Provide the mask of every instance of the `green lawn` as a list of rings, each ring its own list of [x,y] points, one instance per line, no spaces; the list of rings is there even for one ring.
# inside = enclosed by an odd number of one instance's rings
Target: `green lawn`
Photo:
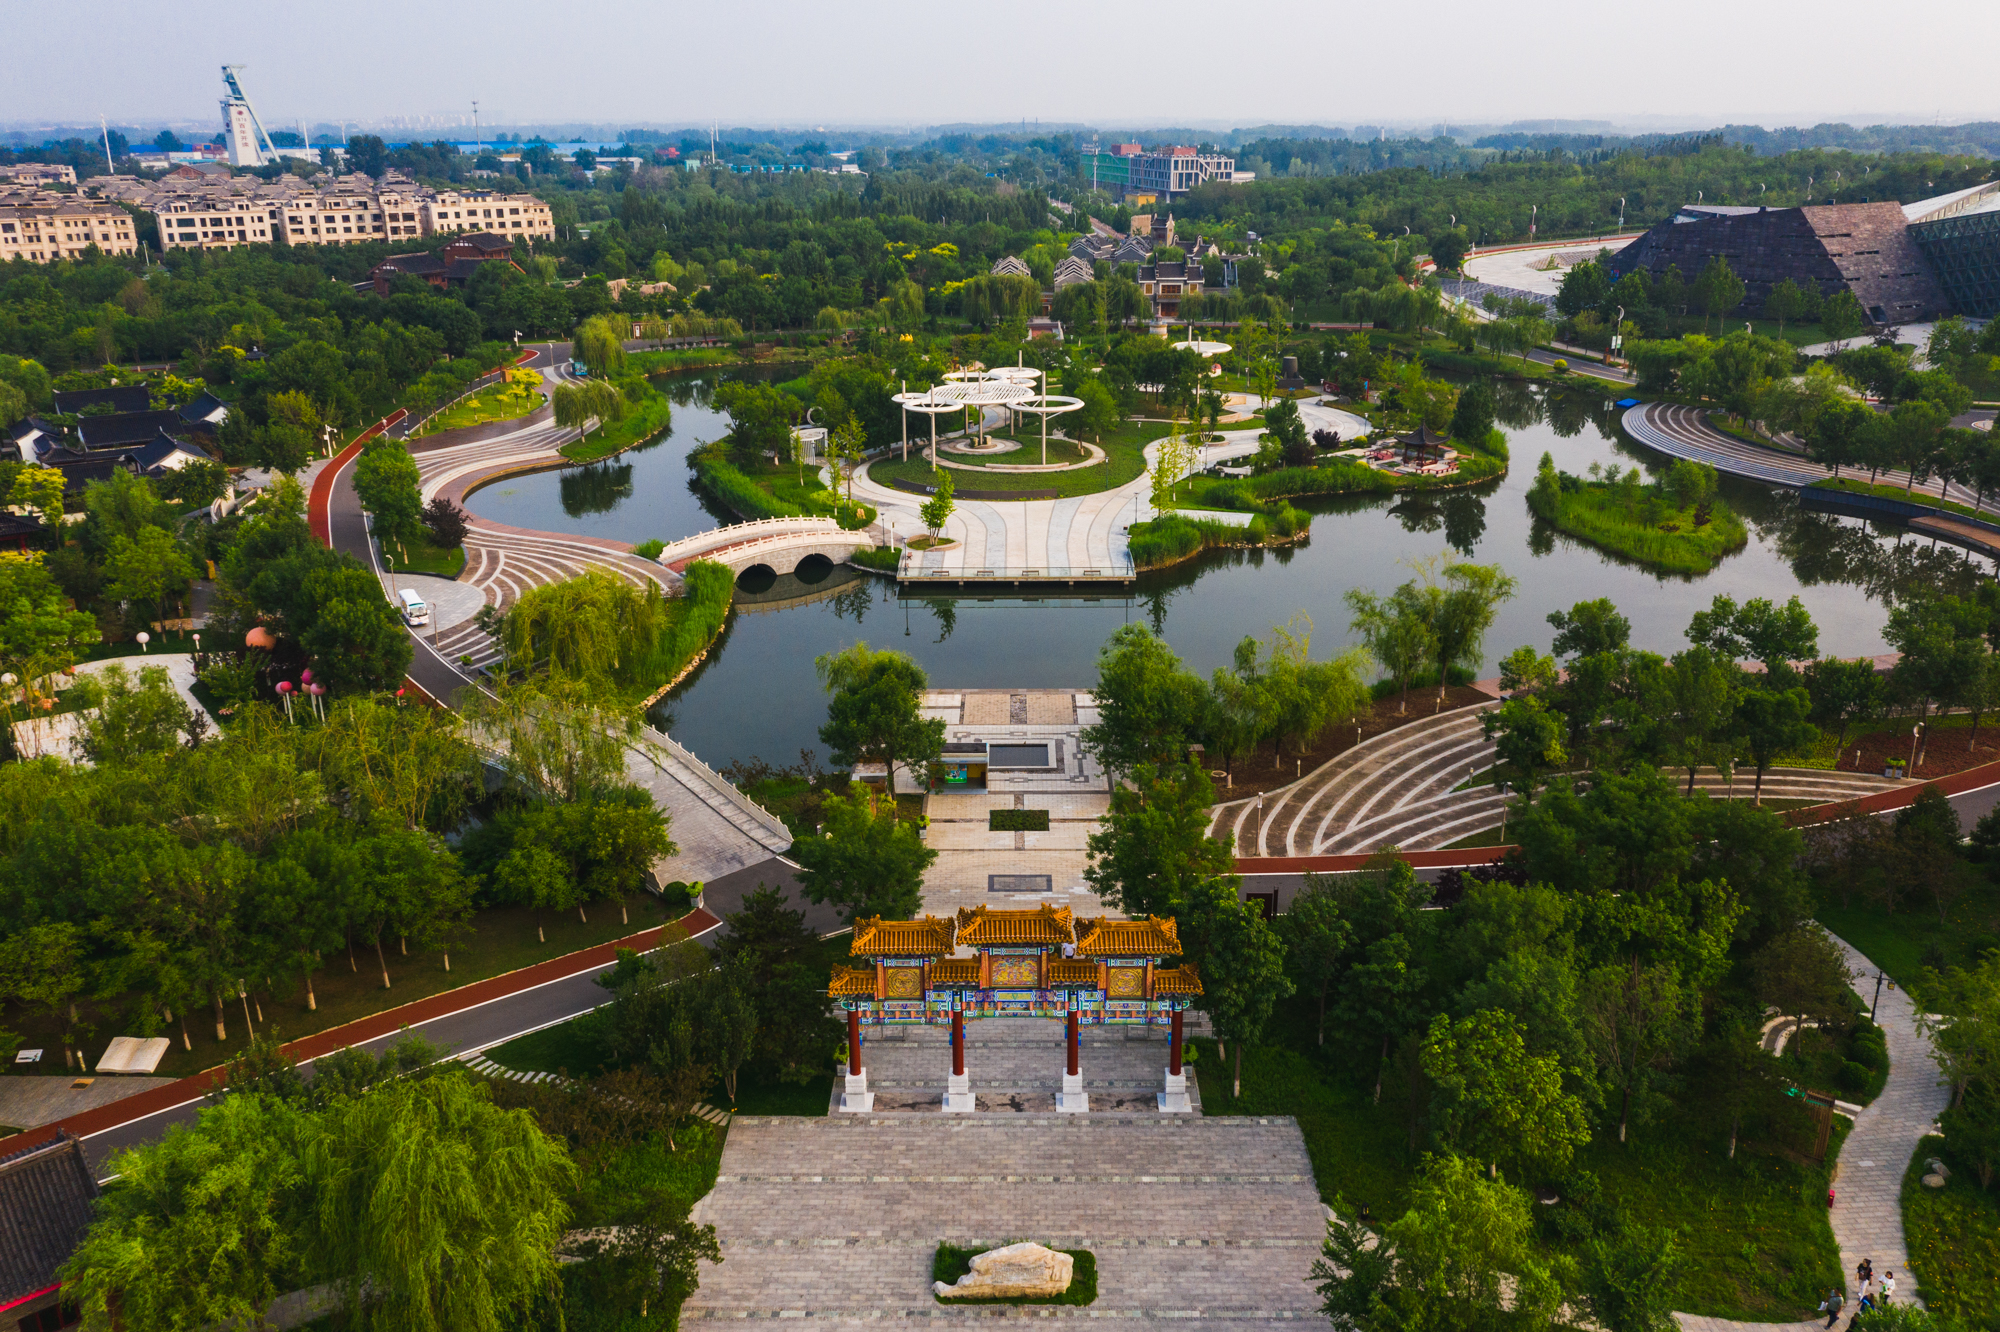
[[[1840,1261],[1826,1217],[1827,1168],[1795,1163],[1771,1138],[1782,1134],[1795,1141],[1797,1124],[1748,1125],[1734,1161],[1728,1158],[1728,1118],[1699,1099],[1700,1087],[1683,1084],[1683,1102],[1652,1122],[1634,1122],[1625,1145],[1617,1142],[1615,1123],[1579,1153],[1569,1180],[1591,1171],[1600,1186],[1600,1204],[1644,1225],[1687,1227],[1694,1275],[1676,1299],[1676,1307],[1691,1313],[1752,1320],[1789,1320],[1803,1317],[1839,1277]],[[1346,1043],[1331,1021],[1325,1048],[1312,1045],[1312,1008],[1302,999],[1283,1002],[1277,1019],[1284,1042],[1245,1051],[1241,1100],[1230,1097],[1229,1073],[1211,1041],[1194,1042],[1204,1114],[1291,1115],[1299,1122],[1323,1201],[1343,1200],[1350,1215],[1365,1206],[1377,1224],[1396,1219],[1407,1205],[1406,1189],[1427,1141],[1423,1127],[1411,1120],[1407,1080],[1390,1070],[1379,1106],[1371,1098],[1377,1050],[1372,1043]],[[1568,1244],[1550,1219],[1542,1221],[1542,1242],[1557,1250]],[[1847,1123],[1836,1117],[1832,1161]]]
[[[663,394],[650,389],[648,396],[636,404],[628,404],[627,415],[620,421],[593,429],[587,437],[563,446],[558,452],[575,462],[588,462],[604,458],[646,441],[671,423],[671,401]]]
[[[518,419],[542,405],[544,399],[532,386],[540,382],[539,374],[531,370],[510,372],[509,382],[492,385],[462,399],[431,419],[420,433],[425,436],[448,430],[499,421]]]
[[[1815,915],[1823,925],[1864,954],[1893,981],[1906,987],[1919,983],[1924,967],[1972,966],[1987,949],[2000,945],[2000,887],[1984,881],[1954,902],[1942,921],[1928,903],[1914,896],[1893,913],[1858,897],[1842,903],[1829,894]]]
[[[1010,473],[986,471],[976,476],[961,473],[953,476],[954,485],[961,490],[1002,491],[1055,491],[1064,498],[1114,490],[1145,474],[1143,447],[1173,431],[1170,423],[1150,422],[1125,422],[1098,441],[1109,456],[1104,464],[1074,471],[1049,473]],[[879,484],[890,485],[899,480],[921,485],[935,485],[936,471],[914,449],[907,463],[895,455],[870,463],[868,476]],[[1023,438],[1024,450],[1039,459],[1039,437],[1032,446]],[[1011,453],[993,461],[1000,462],[1021,458],[1022,454]],[[1056,459],[1056,443],[1051,442],[1051,461]]]
[[[1952,1164],[1944,1138],[1929,1135],[1921,1140],[1903,1181],[1902,1199],[1907,1250],[1915,1267],[1917,1291],[1933,1313],[1961,1319],[1968,1328],[2000,1329],[2000,1191],[1982,1190],[1969,1170],[1954,1165],[1945,1187],[1938,1191],[1922,1186],[1927,1157],[1937,1156]]]
[[[418,573],[456,579],[465,567],[466,554],[462,546],[444,547],[436,545],[427,532],[405,550],[392,544],[384,543],[384,561],[392,572]]]

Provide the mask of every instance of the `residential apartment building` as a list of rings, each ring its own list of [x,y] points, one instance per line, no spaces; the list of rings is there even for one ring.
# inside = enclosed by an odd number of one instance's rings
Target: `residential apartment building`
[[[211,179],[165,179],[148,183],[120,177],[93,179],[84,188],[129,202],[155,215],[163,249],[226,249],[245,244],[341,245],[373,242],[410,243],[420,236],[467,231],[485,231],[552,240],[554,234],[550,206],[535,197],[494,191],[436,192],[394,172],[375,180],[359,175],[340,177],[321,186],[289,175],[269,182],[249,176]]]
[[[0,182],[19,186],[40,187],[55,185],[76,185],[77,177],[73,167],[63,164],[31,162],[12,165],[0,166]]]
[[[419,207],[424,235],[460,231],[488,231],[537,238],[554,239],[552,212],[546,203],[531,195],[477,190],[428,192]]]
[[[79,198],[73,195],[36,191],[0,194],[0,263],[15,258],[41,263],[80,259],[91,247],[113,255],[137,253],[135,221],[126,210],[114,204]]]

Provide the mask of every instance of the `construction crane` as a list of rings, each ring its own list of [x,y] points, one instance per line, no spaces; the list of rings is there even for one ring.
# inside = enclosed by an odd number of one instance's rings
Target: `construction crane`
[[[221,101],[229,160],[233,167],[259,167],[278,160],[278,153],[237,79],[237,72],[245,66],[223,64],[221,71],[229,95]]]

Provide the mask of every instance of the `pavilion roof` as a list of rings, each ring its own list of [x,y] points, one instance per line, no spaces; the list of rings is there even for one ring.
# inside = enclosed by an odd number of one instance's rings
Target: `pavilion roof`
[[[1203,991],[1195,964],[1183,962],[1179,967],[1156,969],[1153,974],[1154,995],[1201,995]]]
[[[857,996],[873,997],[875,991],[876,976],[873,968],[854,968],[836,965],[833,970],[829,990],[830,997]]]
[[[1082,957],[1178,956],[1182,951],[1177,938],[1177,924],[1174,919],[1151,916],[1144,920],[1128,920],[1109,918],[1093,918],[1080,922],[1077,934],[1077,956]]]
[[[968,947],[1034,945],[1055,945],[1074,942],[1076,938],[1071,908],[1044,904],[1036,908],[1021,910],[993,910],[983,905],[971,908],[960,908],[957,914],[957,944]]]
[[[850,954],[854,956],[889,957],[940,957],[952,951],[953,921],[927,915],[920,920],[892,921],[878,917],[856,919]]]

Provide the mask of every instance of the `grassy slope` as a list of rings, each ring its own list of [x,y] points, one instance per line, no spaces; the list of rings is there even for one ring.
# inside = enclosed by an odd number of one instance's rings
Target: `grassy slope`
[[[1656,1226],[1686,1226],[1696,1274],[1675,1302],[1687,1312],[1757,1321],[1801,1318],[1838,1278],[1840,1263],[1824,1208],[1826,1169],[1796,1164],[1747,1134],[1734,1161],[1727,1160],[1728,1118],[1699,1100],[1700,1088],[1687,1087],[1681,1104],[1654,1122],[1634,1124],[1626,1144],[1616,1142],[1615,1124],[1577,1155],[1576,1168],[1596,1173],[1607,1201],[1633,1220]],[[1231,1098],[1229,1078],[1213,1042],[1196,1042],[1204,1114],[1293,1115],[1300,1123],[1322,1199],[1355,1210],[1366,1205],[1377,1223],[1393,1220],[1407,1207],[1406,1190],[1425,1141],[1419,1128],[1417,1150],[1411,1150],[1407,1114],[1392,1071],[1379,1106],[1370,1100],[1377,1049],[1346,1044],[1331,1019],[1325,1048],[1312,1045],[1311,1008],[1296,998],[1279,1006],[1282,1043],[1249,1048],[1243,1060],[1244,1097]],[[1836,1149],[1846,1121],[1836,1119]]]
[[[493,385],[464,398],[432,419],[422,433],[427,435],[447,430],[498,421],[518,419],[542,405],[544,398],[526,386],[539,382],[539,375],[529,370],[517,382]]]
[[[1983,882],[1953,903],[1942,922],[1928,901],[1915,894],[1892,913],[1858,897],[1845,903],[1829,898],[1815,915],[1819,921],[1866,956],[1894,982],[1906,987],[1920,982],[1924,967],[1971,966],[1983,950],[2000,942],[1995,929],[2000,926],[2000,887]]]
[[[668,425],[671,417],[671,401],[663,394],[653,391],[639,403],[631,405],[625,418],[618,422],[593,430],[588,437],[564,446],[558,451],[565,457],[578,462],[592,461],[603,458],[645,441]]]
[[[1968,1170],[1954,1169],[1943,1190],[1932,1190],[1921,1185],[1929,1156],[1949,1157],[1943,1137],[1929,1136],[1921,1140],[1904,1178],[1902,1197],[1906,1243],[1918,1280],[1918,1292],[1932,1312],[1964,1320],[1965,1326],[1986,1329],[2000,1328],[2000,1191],[1982,1191]]]
[[[406,561],[396,559],[397,549],[392,546],[385,548],[385,558],[393,572],[409,572],[434,575],[454,580],[464,569],[466,557],[463,547],[439,547],[425,534],[408,548]]]
[[[1925,486],[1913,486],[1908,492],[1902,487],[1877,484],[1873,485],[1850,474],[1844,474],[1838,480],[1831,478],[1813,484],[1813,488],[1851,494],[1865,494],[1892,500],[1918,504],[1959,514],[1988,523],[2000,522],[2000,512],[1975,508],[1940,497]]]

